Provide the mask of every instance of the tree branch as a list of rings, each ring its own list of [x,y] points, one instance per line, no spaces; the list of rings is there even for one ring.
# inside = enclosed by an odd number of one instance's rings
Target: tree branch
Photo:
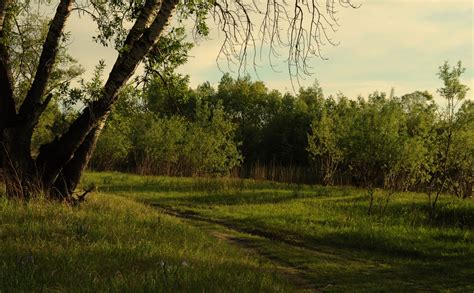
[[[257,20],[260,24],[257,32],[261,42],[260,47],[260,59],[264,48],[268,53],[268,60],[273,69],[273,58],[280,58],[280,48],[288,49],[286,58],[287,68],[292,84],[295,79],[297,83],[301,77],[311,75],[310,58],[314,56],[325,59],[322,53],[322,47],[327,44],[338,45],[331,38],[332,33],[336,32],[338,26],[337,7],[347,7],[358,8],[349,0],[299,0],[289,1],[265,0],[265,9],[260,9],[260,3],[255,1],[248,4],[241,0],[215,0],[213,16],[218,28],[224,35],[224,40],[217,59],[224,58],[227,62],[231,71],[230,65],[236,65],[239,73],[245,73],[249,56],[253,57],[254,70],[256,66],[256,35],[254,38],[254,28]]]
[[[133,43],[129,51],[120,55],[117,59],[105,85],[100,99],[92,103],[84,109],[83,113],[73,122],[66,133],[60,138],[40,148],[40,153],[37,159],[37,166],[43,166],[44,170],[44,174],[57,174],[74,155],[75,151],[82,143],[91,130],[100,122],[103,117],[108,115],[114,102],[116,101],[119,89],[126,83],[133,73],[140,62],[150,50],[156,42],[164,30],[173,11],[179,0],[167,0],[162,3],[159,11],[151,24],[136,41],[132,41],[136,36],[128,38]],[[47,181],[55,180],[55,178],[46,178]],[[158,3],[154,1],[155,5]]]
[[[9,65],[9,57],[4,27],[5,20],[7,19],[7,9],[10,4],[10,0],[0,0],[0,134],[7,125],[13,120],[15,115],[16,115],[15,104],[13,97],[13,91],[12,76],[11,69]]]
[[[19,111],[19,118],[30,125],[30,127],[34,127],[45,107],[41,100],[45,92],[50,74],[53,68],[59,47],[60,40],[65,26],[66,21],[72,9],[73,0],[62,0],[59,4],[54,17],[52,21],[45,41],[43,47],[39,61],[34,80]]]
[[[159,10],[161,0],[147,0],[141,11],[139,16],[135,22],[133,26],[129,32],[123,46],[126,48],[132,46],[135,41],[139,39],[139,37],[143,34],[144,30],[148,27],[156,14]]]
[[[79,182],[82,175],[89,162],[96,144],[98,137],[105,125],[107,114],[98,124],[98,125],[91,130],[84,140],[76,150],[72,159],[63,167],[61,172],[55,180],[54,185],[55,197],[65,199],[72,195]]]

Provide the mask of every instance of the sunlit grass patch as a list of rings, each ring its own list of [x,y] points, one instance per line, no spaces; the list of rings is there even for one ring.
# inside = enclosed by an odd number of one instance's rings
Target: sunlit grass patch
[[[474,286],[471,280],[474,264],[473,232],[474,226],[474,204],[472,199],[463,200],[443,195],[440,200],[436,216],[430,222],[427,195],[414,193],[399,193],[389,194],[377,189],[371,206],[368,190],[350,187],[328,187],[278,184],[262,181],[231,179],[201,179],[150,177],[144,178],[131,175],[121,175],[130,177],[120,187],[113,179],[110,183],[111,193],[187,214],[191,214],[222,223],[241,231],[273,236],[274,241],[262,239],[254,242],[260,251],[304,269],[317,288],[323,288],[329,284],[328,290],[368,290],[378,288],[394,290],[473,290]],[[101,181],[108,174],[88,174],[87,180]]]
[[[211,292],[234,291],[292,291],[291,287],[275,275],[274,267],[249,254],[238,249],[174,218],[164,215],[153,209],[131,200],[102,194],[96,194],[80,207],[72,207],[61,204],[38,200],[26,203],[2,200],[0,204],[0,291],[20,290],[29,291],[57,290],[64,291],[142,291],[146,290],[171,292],[182,291],[204,291]]]
[[[99,191],[91,196],[86,203],[76,208],[39,199],[26,203],[0,199],[0,260],[2,289],[39,290],[68,290],[157,291],[293,291],[292,287],[279,278],[275,264],[284,264],[298,269],[314,288],[335,291],[400,290],[404,291],[423,290],[473,291],[474,286],[471,280],[474,264],[473,234],[474,220],[474,205],[472,199],[462,200],[449,196],[442,196],[436,217],[430,221],[426,195],[413,193],[397,193],[389,195],[378,189],[371,208],[368,192],[359,188],[291,185],[261,181],[234,179],[147,177],[116,173],[87,173],[83,185],[96,185]],[[237,243],[231,245],[210,235],[211,230],[191,226],[194,220],[184,221],[161,213],[162,209],[193,215],[228,228],[251,249],[260,253],[259,258]]]

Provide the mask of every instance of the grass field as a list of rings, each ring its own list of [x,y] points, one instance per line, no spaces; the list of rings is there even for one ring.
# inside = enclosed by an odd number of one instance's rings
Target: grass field
[[[260,257],[221,241],[199,229],[132,200],[100,193],[78,208],[37,200],[27,203],[0,201],[0,292],[32,291],[95,292],[99,291],[122,292],[247,292],[267,291],[287,292],[295,289],[276,274],[274,265]]]
[[[96,185],[99,189],[87,202],[78,208],[36,201],[26,204],[1,201],[0,252],[1,288],[68,290],[79,285],[82,290],[168,291],[240,292],[313,290],[322,291],[455,291],[472,292],[474,288],[474,251],[473,247],[474,203],[472,199],[462,201],[449,196],[442,196],[436,218],[429,222],[426,195],[409,193],[387,195],[377,190],[369,216],[369,196],[367,190],[345,187],[299,186],[247,180],[146,177],[116,173],[88,173],[83,181],[84,185]]]

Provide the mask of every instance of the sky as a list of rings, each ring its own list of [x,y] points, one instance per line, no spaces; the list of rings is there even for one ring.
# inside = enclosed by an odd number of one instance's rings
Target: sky
[[[360,95],[365,96],[375,91],[391,92],[392,87],[398,96],[418,90],[428,90],[440,101],[435,90],[443,85],[436,74],[440,65],[447,61],[453,65],[460,60],[466,68],[462,81],[473,89],[467,94],[469,99],[473,100],[474,82],[473,42],[474,38],[473,17],[474,0],[360,0],[354,2],[362,5],[357,9],[340,9],[338,14],[340,26],[332,38],[340,45],[323,47],[323,54],[328,60],[313,58],[311,64],[313,74],[300,82],[302,86],[310,86],[317,79],[326,96],[341,93],[351,98],[355,98]],[[95,30],[94,24],[85,17],[73,15],[66,28],[72,32],[70,52],[87,70],[86,77],[91,73],[99,59],[105,59],[110,69],[117,54],[109,48],[104,48],[91,41],[91,31]],[[216,32],[211,31],[211,40],[200,41],[191,51],[189,62],[180,68],[178,72],[189,75],[192,88],[206,81],[216,86],[223,73],[217,68],[216,59],[222,40]],[[292,85],[284,63],[278,63],[279,73],[272,70],[263,61],[257,70],[258,76],[252,75],[252,79],[264,81],[268,88],[292,92]]]

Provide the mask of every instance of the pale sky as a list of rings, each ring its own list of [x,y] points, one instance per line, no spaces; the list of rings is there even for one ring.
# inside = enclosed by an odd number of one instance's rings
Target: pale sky
[[[333,39],[340,43],[337,47],[327,46],[323,47],[323,53],[328,60],[314,58],[311,64],[314,74],[300,83],[304,86],[310,86],[317,78],[326,95],[342,92],[349,97],[354,98],[360,95],[366,96],[376,90],[389,92],[393,86],[396,96],[418,90],[427,90],[436,96],[436,89],[442,86],[436,74],[440,65],[446,60],[453,65],[460,59],[467,69],[462,80],[472,88],[467,97],[473,100],[474,83],[473,38],[474,40],[473,15],[474,0],[427,0],[423,1],[405,0],[358,0],[362,6],[358,9],[339,9],[340,24],[339,31],[333,35]],[[116,55],[111,49],[105,48],[91,42],[91,31],[95,30],[94,25],[86,17],[80,18],[73,16],[66,27],[72,34],[71,54],[84,66],[89,74],[100,59],[105,59],[110,69]],[[191,52],[191,57],[188,63],[180,68],[180,73],[189,74],[192,88],[208,80],[216,86],[222,75],[216,64],[216,56],[222,40],[216,34],[212,34],[213,39],[200,42]],[[280,72],[275,72],[263,63],[258,70],[260,79],[270,88],[282,91],[293,91],[285,63],[279,63]]]

